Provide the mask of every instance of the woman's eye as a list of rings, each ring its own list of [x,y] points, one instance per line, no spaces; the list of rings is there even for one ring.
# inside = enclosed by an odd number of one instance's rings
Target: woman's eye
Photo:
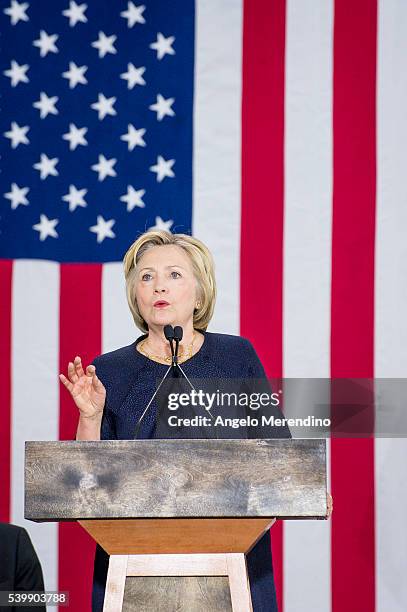
[[[172,271],[171,274],[172,278],[176,278],[181,277],[181,274],[180,273],[176,271]]]
[[[144,273],[142,277],[142,280],[149,280],[151,277],[152,276],[148,273]]]

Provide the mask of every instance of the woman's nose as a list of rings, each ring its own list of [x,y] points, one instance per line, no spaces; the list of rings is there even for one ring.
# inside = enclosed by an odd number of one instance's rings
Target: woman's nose
[[[155,293],[164,293],[168,290],[167,289],[164,283],[160,281],[157,281],[154,290]]]

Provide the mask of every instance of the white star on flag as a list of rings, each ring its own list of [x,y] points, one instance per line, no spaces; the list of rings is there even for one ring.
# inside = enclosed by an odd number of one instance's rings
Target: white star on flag
[[[157,94],[157,102],[149,106],[149,109],[157,113],[157,120],[160,121],[166,116],[175,116],[175,113],[171,107],[175,100],[175,98],[171,98],[165,99],[161,94]]]
[[[84,197],[87,193],[88,190],[84,188],[79,190],[73,185],[69,185],[69,194],[63,195],[62,200],[69,203],[69,211],[72,212],[79,206],[82,207],[86,207],[87,203],[84,199]]]
[[[69,70],[61,74],[64,78],[69,79],[69,86],[71,89],[75,88],[77,84],[87,84],[88,82],[84,74],[88,69],[86,65],[79,67],[73,62],[69,62]]]
[[[34,230],[38,231],[40,234],[40,241],[44,241],[48,237],[58,238],[58,234],[55,229],[56,225],[59,223],[59,219],[51,219],[53,220],[48,219],[46,215],[40,213],[40,222],[32,226]]]
[[[127,5],[128,7],[127,11],[120,12],[120,16],[128,20],[128,24],[127,22],[128,28],[132,28],[136,23],[145,24],[145,19],[142,14],[145,9],[145,5],[135,6],[133,2],[129,1]]]
[[[76,149],[77,145],[87,145],[88,143],[85,137],[85,135],[89,129],[85,127],[79,128],[72,123],[70,123],[69,128],[69,132],[62,135],[62,139],[69,141],[69,148],[71,151]]]
[[[127,133],[122,135],[120,139],[124,141],[127,141],[128,145],[128,150],[131,151],[137,146],[147,146],[143,138],[144,134],[145,134],[146,130],[142,128],[137,130],[132,124],[128,124],[128,129]]]
[[[4,136],[11,140],[11,146],[14,150],[20,144],[29,144],[29,140],[26,135],[29,130],[29,126],[24,126],[20,127],[17,123],[13,121],[9,131],[4,133]]]
[[[157,216],[155,219],[155,225],[151,227],[147,228],[150,230],[161,230],[170,231],[170,229],[173,224],[173,220],[164,221],[161,217]]]
[[[131,212],[135,207],[145,208],[145,204],[141,198],[146,194],[144,189],[139,190],[135,190],[131,185],[127,185],[127,194],[120,197],[120,201],[127,202],[127,212]]]
[[[136,68],[132,63],[128,63],[127,67],[128,71],[119,75],[121,78],[126,80],[127,82],[128,89],[133,89],[135,85],[145,85],[146,83],[142,76],[147,68],[144,67]]]
[[[173,159],[169,160],[165,160],[160,154],[157,158],[157,163],[149,168],[153,172],[157,174],[157,182],[162,182],[165,177],[175,177],[172,167],[176,161]]]
[[[34,107],[40,110],[40,118],[42,119],[46,118],[48,114],[59,115],[58,110],[54,107],[59,98],[56,96],[50,97],[49,98],[45,92],[40,92],[40,100],[33,103],[33,107]]]
[[[97,242],[100,243],[106,238],[114,238],[116,237],[114,233],[111,229],[115,223],[115,219],[105,220],[101,215],[97,215],[97,224],[89,228],[90,231],[97,234]]]
[[[12,183],[10,192],[4,194],[4,197],[11,201],[11,207],[14,211],[19,205],[29,205],[29,202],[26,196],[30,188],[26,187],[20,188],[16,183]]]
[[[78,22],[86,23],[88,20],[84,13],[86,12],[87,6],[86,4],[79,5],[75,2],[71,0],[69,4],[69,9],[62,11],[62,15],[69,18],[69,23],[70,27],[74,27]]]
[[[17,86],[21,82],[26,83],[30,82],[26,74],[27,70],[29,69],[29,65],[25,64],[20,66],[15,60],[11,60],[11,68],[3,72],[3,74],[11,79],[11,86],[13,87]]]
[[[29,21],[27,14],[26,16],[26,11],[30,5],[27,3],[19,3],[15,0],[11,0],[11,4],[9,8],[4,9],[4,13],[10,17],[11,23],[14,27],[19,21]]]
[[[45,180],[49,175],[56,176],[59,174],[55,167],[58,162],[58,158],[53,158],[51,159],[41,152],[40,161],[32,166],[36,169],[40,171],[40,176],[41,180]]]
[[[113,106],[116,101],[116,97],[106,98],[104,94],[98,93],[98,102],[91,104],[91,108],[98,111],[98,119],[102,120],[108,115],[115,116],[117,113]]]
[[[58,49],[55,44],[55,43],[58,38],[58,34],[48,35],[46,31],[42,30],[40,32],[40,38],[34,41],[32,44],[40,49],[40,55],[43,59],[49,52],[58,53]]]
[[[174,55],[176,51],[171,47],[175,40],[174,36],[167,37],[167,38],[163,36],[163,34],[159,32],[157,35],[157,39],[156,42],[150,44],[150,48],[156,50],[157,54],[157,59],[160,60],[167,54]]]
[[[107,176],[114,177],[118,175],[113,168],[117,161],[118,160],[114,158],[106,159],[104,155],[99,155],[98,158],[99,159],[98,164],[91,165],[91,169],[98,172],[98,181],[103,181]]]
[[[114,46],[114,41],[115,43],[117,37],[114,35],[107,37],[104,32],[100,31],[98,40],[91,43],[91,46],[98,49],[99,54],[99,58],[104,58],[107,53],[116,54],[117,52]]]

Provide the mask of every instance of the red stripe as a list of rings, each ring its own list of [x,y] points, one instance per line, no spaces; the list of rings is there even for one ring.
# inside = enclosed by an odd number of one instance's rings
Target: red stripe
[[[61,264],[60,303],[60,371],[66,373],[68,361],[73,361],[76,355],[80,355],[84,364],[88,364],[95,356],[101,353],[101,290],[102,266],[98,264]],[[65,523],[60,525],[59,534],[59,589],[70,591],[70,606],[73,610],[90,611],[94,548],[90,536],[75,523]],[[77,410],[68,393],[61,386],[60,401],[60,439],[74,439],[78,418]]]
[[[0,522],[10,522],[10,516],[11,466],[11,342],[12,292],[12,285],[13,263],[8,260],[0,260],[0,371],[2,372],[0,388],[0,414],[1,418],[0,437],[0,481],[1,485],[0,504]]]
[[[282,344],[283,276],[284,157],[284,105],[285,83],[285,0],[244,0],[243,50],[242,133],[242,202],[241,225],[241,289],[240,293],[241,311],[241,334],[251,340],[269,376],[282,377],[283,349]],[[283,539],[282,522],[272,527],[273,564],[279,609],[283,610]]]
[[[374,353],[374,262],[376,167],[376,81],[377,5],[375,0],[336,0],[334,31],[334,98],[333,102],[334,172],[332,259],[332,311],[331,372],[333,377],[372,377]],[[375,607],[374,456],[373,438],[363,439],[332,439],[332,490],[335,507],[332,520],[332,606],[334,612],[355,611],[373,612]]]

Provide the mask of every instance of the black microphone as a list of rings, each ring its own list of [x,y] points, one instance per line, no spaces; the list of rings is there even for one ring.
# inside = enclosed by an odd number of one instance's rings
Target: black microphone
[[[178,358],[179,344],[182,339],[183,335],[183,330],[181,326],[175,326],[173,330],[173,337],[175,340],[176,346],[175,350],[175,354],[173,354],[173,364],[174,366],[178,365]]]
[[[180,326],[175,326],[173,330],[175,340],[181,341],[183,337],[183,328]]]
[[[170,341],[174,339],[174,333],[175,331],[171,324],[170,326],[169,324],[164,326],[164,334],[167,340]]]
[[[169,342],[171,347],[172,359],[172,363],[168,368],[142,414],[136,423],[134,439],[137,438],[142,422],[149,408],[172,368],[176,368],[180,371],[182,376],[193,390],[196,390],[192,383],[178,362],[178,353],[179,343],[182,339],[183,335],[183,328],[180,326],[175,326],[174,328],[170,325],[166,325],[164,328],[164,335]],[[209,416],[213,419],[214,417],[208,409]],[[174,353],[173,344],[174,340],[176,345]],[[218,439],[218,432],[216,429],[216,436]]]
[[[174,360],[175,355],[174,354],[174,350],[173,343],[175,335],[173,326],[168,324],[164,326],[164,334],[167,340],[169,341],[171,350],[172,358],[172,365],[175,365]]]
[[[178,346],[179,342],[178,338],[179,334],[179,330],[181,330],[181,339],[182,337],[182,330],[179,326],[174,328],[170,325],[166,325],[164,328],[164,334],[167,340],[169,341],[171,350],[172,358],[172,366],[176,368],[178,361]],[[174,351],[173,343],[175,339],[176,347]],[[175,331],[177,328],[177,334]]]

